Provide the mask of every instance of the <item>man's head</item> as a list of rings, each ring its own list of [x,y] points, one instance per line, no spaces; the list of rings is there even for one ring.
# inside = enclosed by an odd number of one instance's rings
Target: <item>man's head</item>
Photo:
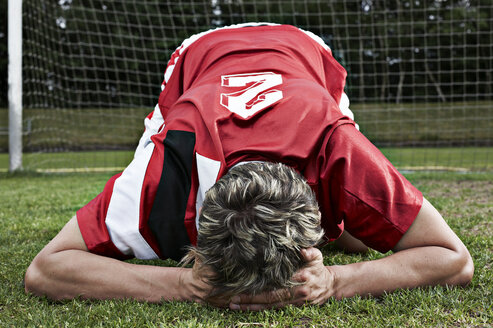
[[[211,268],[214,274],[210,279],[215,288],[214,294],[231,293],[254,293],[293,286],[292,275],[304,265],[300,250],[319,244],[324,232],[320,226],[320,214],[315,196],[303,177],[292,169],[282,164],[252,162],[235,167],[217,182],[206,194],[199,220],[199,227],[197,248],[191,251],[189,255],[193,254],[200,263]]]

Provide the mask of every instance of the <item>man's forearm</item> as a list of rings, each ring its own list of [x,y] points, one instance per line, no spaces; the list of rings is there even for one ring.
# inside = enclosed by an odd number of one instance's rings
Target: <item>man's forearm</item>
[[[39,295],[45,295],[53,299],[68,299],[76,297],[100,299],[127,298],[156,302],[163,300],[184,300],[188,299],[186,286],[182,281],[190,269],[183,268],[163,267],[130,264],[113,259],[99,256],[80,250],[66,250],[35,259],[32,265],[26,274],[26,290]]]
[[[338,299],[360,295],[371,295],[376,296],[401,288],[410,288],[433,285],[463,285],[468,283],[471,279],[473,267],[472,263],[466,263],[471,260],[455,251],[442,247],[428,246],[404,250],[382,259],[345,265],[326,267],[335,274],[333,295]]]
[[[465,285],[471,281],[474,270],[472,259],[466,247],[445,222],[439,213],[425,198],[422,207],[415,220],[411,226],[394,248],[395,254],[378,260],[358,263],[342,266],[328,267],[335,275],[334,295],[338,298],[349,297],[356,295],[379,295],[387,291],[392,291],[399,288],[410,288],[433,285]]]
[[[68,299],[76,297],[99,299],[126,298],[156,302],[163,300],[189,300],[200,301],[203,283],[193,275],[192,269],[141,265],[132,264],[93,254],[88,251],[78,227],[75,216],[65,226],[55,238],[37,255],[27,270],[25,280],[26,291],[39,295],[45,295],[53,299]]]

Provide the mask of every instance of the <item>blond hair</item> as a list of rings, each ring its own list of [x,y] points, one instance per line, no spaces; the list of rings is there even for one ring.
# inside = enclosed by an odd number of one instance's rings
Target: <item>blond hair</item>
[[[193,259],[199,260],[200,265],[206,265],[214,274],[208,279],[214,287],[213,295],[246,293],[253,294],[297,285],[292,279],[293,274],[305,264],[299,250],[319,244],[323,235],[323,231],[320,225],[320,214],[315,196],[303,177],[289,167],[282,164],[251,162],[233,168],[207,192],[200,215],[197,247],[190,250],[182,262],[189,262]]]

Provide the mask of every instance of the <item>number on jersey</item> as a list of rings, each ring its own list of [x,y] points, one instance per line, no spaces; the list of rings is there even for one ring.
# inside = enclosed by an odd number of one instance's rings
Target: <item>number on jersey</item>
[[[242,89],[229,93],[221,93],[221,98],[220,103],[230,111],[246,119],[252,116],[259,111],[268,107],[282,99],[283,95],[282,91],[271,88],[282,84],[282,75],[271,72],[263,72],[261,73],[253,73],[229,75],[221,76],[221,86],[231,88]]]

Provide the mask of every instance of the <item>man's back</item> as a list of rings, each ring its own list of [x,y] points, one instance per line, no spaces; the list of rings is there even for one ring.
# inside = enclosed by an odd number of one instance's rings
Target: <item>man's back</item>
[[[344,117],[339,105],[343,92],[346,72],[333,58],[329,50],[303,31],[291,26],[281,25],[219,29],[203,35],[184,49],[180,47],[177,51],[178,55],[170,64],[176,63],[172,68],[183,74],[172,74],[158,101],[167,129],[196,130],[197,151],[202,155],[219,161],[228,168],[241,161],[252,160],[267,160],[275,162],[284,162],[302,171],[307,159],[317,154],[322,138]],[[345,119],[344,123],[352,123]]]

